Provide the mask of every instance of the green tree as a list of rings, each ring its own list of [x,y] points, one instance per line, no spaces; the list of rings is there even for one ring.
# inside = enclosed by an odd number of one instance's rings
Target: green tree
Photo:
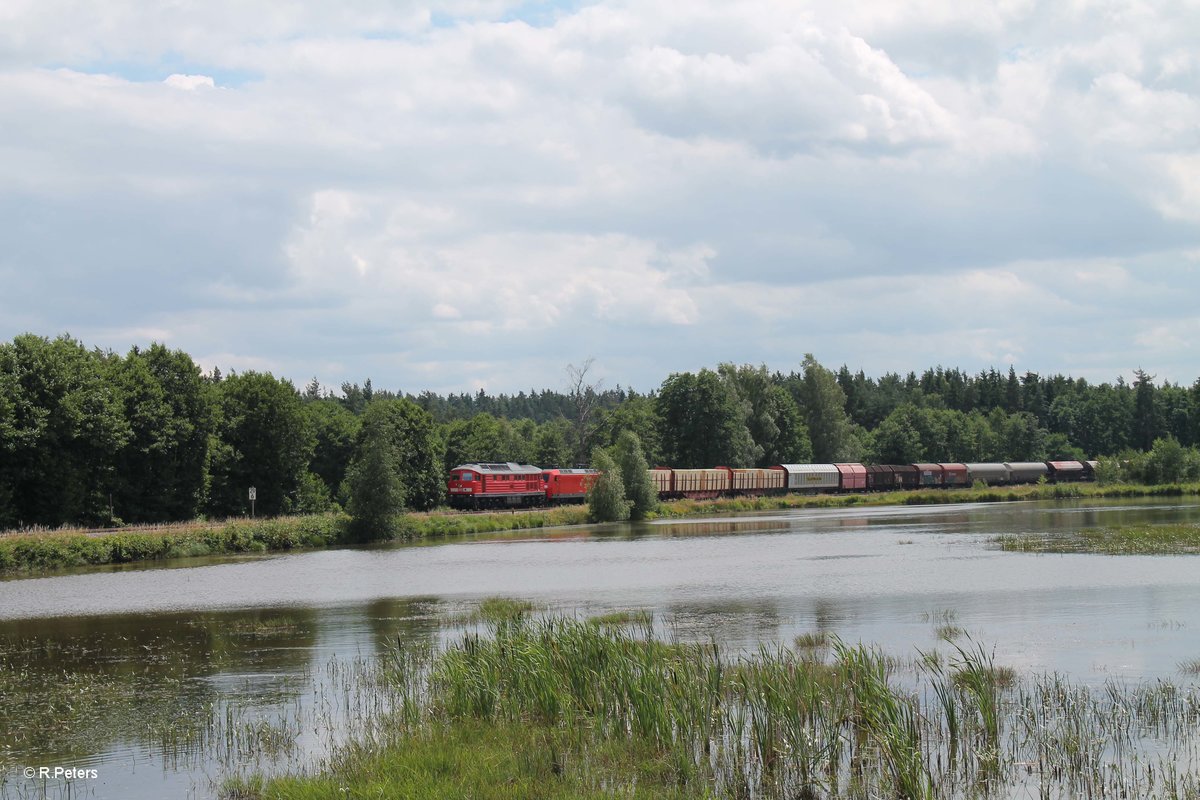
[[[642,451],[641,444],[636,434],[629,430],[622,432],[613,448],[612,456],[621,474],[625,497],[630,503],[630,515],[632,519],[642,519],[657,507],[657,492],[649,474],[647,462]]]
[[[614,408],[601,410],[597,416],[597,426],[595,434],[599,442],[609,446],[615,444],[621,433],[626,430],[634,432],[639,438],[648,463],[658,465],[666,462],[663,456],[660,436],[662,424],[655,399],[649,396],[631,393],[627,399]]]
[[[912,423],[910,418],[914,409],[910,404],[897,409],[887,416],[872,433],[872,445],[871,460],[876,463],[891,464],[906,464],[922,461],[925,457],[919,433]]]
[[[568,440],[571,433],[570,425],[563,419],[547,421],[538,427],[533,439],[532,448],[532,463],[543,468],[569,468],[573,463],[574,448]]]
[[[526,419],[515,424],[505,419],[500,419],[483,411],[467,420],[456,420],[446,427],[445,466],[447,470],[464,463],[497,462],[514,462],[525,463],[530,460],[533,449],[533,440],[536,436],[534,424]]]
[[[674,467],[748,466],[754,462],[754,445],[744,421],[745,410],[731,385],[714,372],[704,369],[699,374],[677,373],[669,376],[660,389],[657,403],[661,422],[660,432],[664,458]]]
[[[162,522],[192,518],[199,512],[204,493],[209,442],[215,423],[215,411],[211,391],[203,379],[199,368],[186,353],[155,343],[144,351],[134,347],[125,358],[111,361],[111,380],[119,389],[131,436],[118,453],[114,497],[115,513],[125,521],[145,521]]]
[[[208,503],[210,513],[220,516],[239,515],[249,510],[247,491],[252,486],[257,488],[256,512],[269,515],[295,511],[299,505],[301,485],[307,472],[315,441],[298,393],[290,381],[277,379],[269,373],[248,372],[226,377],[215,387],[218,413],[217,438],[210,461],[211,480]]]
[[[387,426],[379,424],[363,425],[354,458],[347,471],[347,484],[349,488],[348,509],[352,517],[356,534],[363,540],[390,538],[394,534],[395,516],[404,509],[406,501],[405,488],[401,480],[398,459]]]
[[[790,394],[779,385],[763,364],[758,367],[723,364],[718,367],[722,377],[732,384],[743,407],[744,423],[755,446],[745,452],[745,457],[758,467],[784,463],[804,463],[811,458],[811,443],[797,404]]]
[[[792,384],[794,396],[803,412],[812,446],[812,458],[821,463],[849,460],[855,457],[858,443],[845,410],[846,398],[833,373],[819,364],[812,354],[806,354],[802,367],[803,371],[802,378]]]
[[[329,496],[344,506],[348,499],[348,488],[344,486],[347,470],[355,449],[355,443],[360,427],[360,420],[341,403],[332,399],[317,399],[304,402],[303,410],[314,436],[314,449],[309,469],[322,481]]]
[[[1183,447],[1174,437],[1169,436],[1155,440],[1150,450],[1140,461],[1136,468],[1142,481],[1149,484],[1180,483],[1200,477],[1200,455],[1195,450]]]
[[[1102,384],[1090,391],[1075,407],[1075,423],[1072,441],[1091,456],[1114,455],[1132,444],[1133,397],[1127,386]]]
[[[1147,451],[1151,449],[1161,432],[1156,388],[1153,382],[1155,377],[1139,369],[1135,371],[1134,392],[1133,445],[1142,450]]]
[[[0,496],[9,497],[8,511],[3,512],[8,525],[39,525],[88,524],[109,521],[110,495],[116,488],[117,455],[131,436],[118,389],[107,377],[113,356],[88,349],[66,335],[53,340],[24,333],[0,348],[0,389],[5,397],[0,414],[5,433],[5,456],[0,462]]]
[[[1005,415],[997,415],[994,410],[993,416],[997,425],[996,431],[999,437],[1002,454],[998,460],[1009,461],[1039,461],[1046,459],[1046,440],[1047,432],[1039,426],[1036,418],[1028,412],[1021,412]]]
[[[443,467],[445,445],[431,416],[412,401],[405,399],[375,399],[366,409],[361,418],[361,427],[356,445],[356,460],[366,446],[380,439],[387,445],[390,460],[403,487],[405,502],[410,508],[426,510],[441,504],[444,498],[445,471]]]
[[[771,391],[772,395],[770,402],[774,407],[775,418],[779,433],[775,440],[765,448],[759,466],[769,466],[779,464],[812,463],[812,444],[800,409],[790,393],[780,386],[774,386]]]
[[[590,520],[594,522],[623,521],[629,519],[632,504],[626,497],[621,471],[613,460],[603,448],[596,448],[592,457],[592,467],[599,470],[600,474],[588,493],[588,510]]]

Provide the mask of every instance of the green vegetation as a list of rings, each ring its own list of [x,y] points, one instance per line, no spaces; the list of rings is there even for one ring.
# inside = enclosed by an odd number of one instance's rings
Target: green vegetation
[[[624,521],[629,519],[632,503],[626,499],[625,488],[621,472],[612,458],[604,449],[597,448],[592,459],[592,464],[600,473],[595,482],[588,491],[587,502],[589,520],[595,522],[605,522]]]
[[[592,466],[601,473],[589,491],[587,500],[589,519],[594,522],[606,522],[647,519],[658,506],[657,492],[650,477],[639,439],[633,431],[622,431],[615,444],[610,449],[598,448],[593,453]]]
[[[487,623],[493,625],[522,622],[540,608],[531,601],[504,597],[490,597],[484,599],[473,609],[467,612],[450,616],[448,620],[451,624],[462,625],[477,623]]]
[[[617,611],[588,618],[588,622],[595,625],[608,626],[634,626],[645,629],[650,629],[653,625],[653,613],[645,609]]]
[[[649,475],[647,462],[643,453],[641,443],[636,433],[627,430],[622,432],[611,450],[612,457],[620,471],[625,496],[630,504],[630,517],[635,520],[643,519],[657,507],[658,503],[657,491]]]
[[[329,546],[346,542],[349,519],[344,513],[255,520],[237,520],[218,525],[200,524],[114,533],[92,536],[79,532],[49,532],[20,534],[0,537],[0,573],[39,572],[78,566],[125,563],[232,553],[257,553]]]
[[[70,529],[31,531],[0,536],[0,574],[43,572],[64,568],[238,553],[259,553],[347,545],[362,540],[350,517],[343,513],[327,514],[254,520],[242,519],[216,523],[192,523],[99,534]],[[388,526],[393,539],[416,539],[534,529],[586,523],[586,509],[577,505],[536,511],[463,515],[449,512],[407,513],[394,517]]]
[[[559,617],[536,620],[523,618],[497,621],[486,634],[469,633],[438,652],[396,650],[381,657],[379,681],[396,709],[383,728],[373,722],[369,738],[350,744],[319,775],[239,779],[225,787],[225,800],[291,800],[335,796],[358,797],[727,798],[891,797],[915,800],[1029,793],[1038,796],[1194,796],[1195,781],[1176,761],[1196,756],[1200,699],[1194,690],[1168,684],[1076,686],[1057,675],[1019,679],[979,644],[956,645],[946,657],[935,651],[915,663],[915,672],[901,679],[894,659],[864,645],[851,646],[830,636],[828,654],[818,657],[765,646],[752,656],[724,657],[713,645],[665,644],[642,632]]]
[[[1200,553],[1200,524],[1144,524],[1075,531],[1050,535],[1027,534],[1002,536],[995,539],[1003,550],[1013,552],[1056,553],[1090,553],[1112,555],[1171,555]]]

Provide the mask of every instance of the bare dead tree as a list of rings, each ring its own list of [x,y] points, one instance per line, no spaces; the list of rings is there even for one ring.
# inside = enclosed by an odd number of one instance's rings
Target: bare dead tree
[[[590,432],[589,428],[595,412],[599,404],[603,381],[588,382],[588,375],[594,363],[594,357],[589,357],[580,365],[568,364],[566,368],[568,379],[568,394],[574,407],[575,413],[574,425],[577,442],[577,461],[582,462],[588,459],[587,442]]]

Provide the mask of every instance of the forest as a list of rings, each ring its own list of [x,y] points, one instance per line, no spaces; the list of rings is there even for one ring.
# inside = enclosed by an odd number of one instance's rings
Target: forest
[[[844,366],[833,372],[805,354],[787,374],[760,366],[729,364],[666,376],[658,389],[645,393],[592,381],[591,362],[565,366],[563,387],[508,394],[439,394],[374,388],[370,380],[326,390],[315,378],[304,388],[265,372],[204,372],[187,353],[157,343],[121,354],[89,347],[66,335],[53,339],[26,333],[0,345],[0,529],[165,522],[250,514],[248,489],[255,486],[257,515],[320,513],[386,495],[398,507],[424,510],[444,504],[444,477],[450,466],[475,461],[515,461],[549,467],[587,463],[597,448],[613,448],[624,431],[635,432],[648,462],[678,467],[848,461],[888,463],[1104,458],[1121,479],[1158,483],[1200,478],[1200,380],[1184,388],[1138,370],[1131,381],[1092,384],[1080,378],[991,369],[974,374],[943,367],[873,378]]]

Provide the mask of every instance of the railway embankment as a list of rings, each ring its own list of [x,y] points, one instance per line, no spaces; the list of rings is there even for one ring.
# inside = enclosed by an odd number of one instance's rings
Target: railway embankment
[[[32,576],[71,568],[180,560],[192,557],[276,552],[364,544],[345,513],[185,523],[115,530],[69,529],[14,531],[0,534],[0,576]],[[648,519],[671,519],[727,513],[900,505],[1014,502],[1036,500],[1200,495],[1200,483],[1147,486],[1127,484],[1071,484],[949,489],[922,489],[870,494],[826,495],[786,495],[704,500],[680,500],[661,503]],[[463,535],[583,525],[589,521],[586,506],[564,506],[545,509],[467,513],[444,510],[400,515],[384,539],[421,540]]]

